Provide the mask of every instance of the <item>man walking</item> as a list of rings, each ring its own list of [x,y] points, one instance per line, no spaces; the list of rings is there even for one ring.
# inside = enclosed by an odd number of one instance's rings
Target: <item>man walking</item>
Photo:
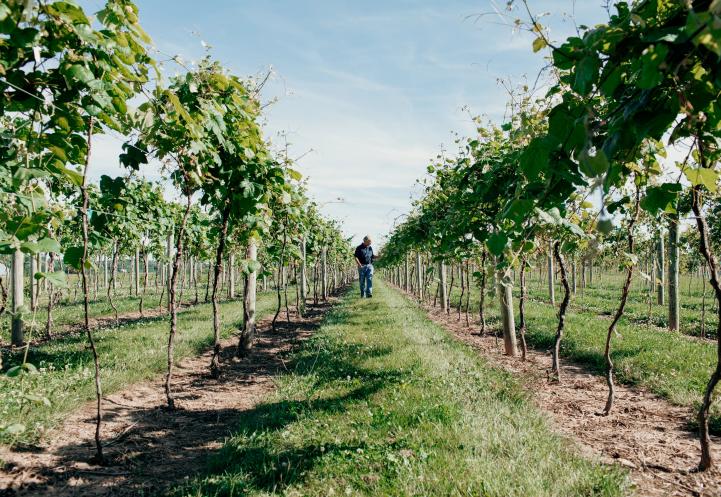
[[[371,240],[369,236],[365,236],[362,243],[355,249],[355,259],[358,266],[360,286],[361,298],[365,297],[370,298],[372,297],[373,258],[374,258],[373,250],[371,246]]]

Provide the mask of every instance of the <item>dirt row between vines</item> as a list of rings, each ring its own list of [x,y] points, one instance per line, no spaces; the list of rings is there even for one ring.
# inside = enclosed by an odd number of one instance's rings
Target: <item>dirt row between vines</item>
[[[614,410],[607,416],[600,415],[606,400],[607,388],[604,378],[591,372],[581,364],[573,364],[562,359],[562,383],[549,382],[547,374],[551,365],[550,353],[529,349],[526,362],[503,355],[503,341],[491,335],[477,336],[477,325],[466,326],[464,316],[459,322],[453,309],[450,316],[442,315],[440,309],[424,306],[432,320],[452,332],[455,337],[471,346],[492,362],[513,373],[523,382],[538,407],[549,414],[554,428],[567,437],[576,441],[582,454],[607,464],[618,464],[628,469],[638,495],[653,497],[687,496],[710,497],[721,497],[721,471],[717,469],[704,473],[696,472],[700,451],[697,433],[688,430],[688,421],[696,418],[696,413],[687,408],[674,405],[664,399],[641,388],[617,385]],[[721,439],[713,436],[712,443],[716,461],[721,461]]]
[[[306,317],[291,316],[290,326],[280,315],[276,333],[271,332],[269,318],[259,322],[257,339],[251,353],[243,359],[235,359],[237,338],[223,340],[223,375],[218,381],[208,375],[211,351],[181,361],[175,371],[173,383],[178,409],[172,412],[166,410],[162,376],[150,381],[132,385],[123,390],[104,397],[104,414],[103,435],[109,465],[97,466],[87,462],[94,452],[94,403],[88,403],[69,415],[63,425],[55,430],[48,441],[37,446],[0,449],[0,460],[5,461],[5,467],[0,470],[0,496],[129,496],[153,494],[183,482],[204,468],[208,456],[222,446],[223,440],[233,432],[236,420],[268,397],[274,389],[274,377],[285,370],[284,357],[317,328],[326,312],[337,299],[331,298],[328,303],[309,307]]]

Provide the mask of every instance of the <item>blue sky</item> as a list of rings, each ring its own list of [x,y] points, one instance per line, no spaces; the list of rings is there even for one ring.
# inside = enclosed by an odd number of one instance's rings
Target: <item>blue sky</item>
[[[530,33],[516,31],[496,15],[476,16],[494,11],[494,3],[487,0],[465,1],[398,0],[394,2],[330,0],[240,1],[138,0],[141,22],[162,54],[181,56],[187,63],[202,58],[205,44],[212,46],[211,54],[240,76],[264,74],[272,66],[273,74],[263,93],[263,101],[278,100],[266,109],[266,135],[279,144],[278,132],[287,132],[293,157],[304,155],[297,168],[309,179],[310,191],[328,215],[342,221],[345,231],[357,240],[367,233],[380,243],[397,217],[409,210],[412,196],[419,194],[414,182],[425,174],[426,166],[442,147],[453,150],[452,132],[471,133],[470,112],[501,122],[507,94],[497,82],[500,77],[520,84],[526,76],[532,83],[545,63],[542,54],[532,54]],[[533,13],[550,13],[543,21],[552,27],[552,37],[559,39],[573,32],[572,14],[578,24],[593,25],[607,18],[598,0],[528,0]],[[95,174],[120,174],[116,159],[119,139],[108,137],[100,140],[93,167]],[[180,69],[171,63],[164,66],[168,76]],[[87,9],[99,8],[100,0],[90,0]],[[518,8],[510,17],[526,17]],[[505,0],[496,3],[505,8]]]

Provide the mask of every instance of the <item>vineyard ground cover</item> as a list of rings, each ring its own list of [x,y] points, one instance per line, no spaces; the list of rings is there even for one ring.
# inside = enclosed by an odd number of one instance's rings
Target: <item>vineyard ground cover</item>
[[[332,295],[328,302],[308,306],[303,319],[292,312],[290,326],[283,319],[278,323],[276,332],[271,331],[270,316],[258,322],[258,334],[253,348],[242,360],[235,359],[238,337],[223,338],[223,375],[217,380],[207,374],[212,350],[180,360],[173,381],[178,393],[176,410],[168,411],[165,407],[162,376],[156,375],[150,381],[137,383],[106,396],[106,413],[104,429],[107,438],[106,449],[109,463],[106,467],[87,464],[93,442],[93,405],[89,403],[68,414],[62,428],[55,431],[50,441],[41,448],[25,447],[15,451],[4,450],[2,454],[6,461],[4,471],[0,471],[0,488],[8,487],[13,496],[144,496],[161,494],[167,487],[176,485],[195,473],[206,464],[209,453],[220,446],[236,423],[260,401],[268,398],[274,388],[274,377],[285,368],[286,355],[315,330],[322,317],[336,300]]]
[[[73,332],[81,333],[83,306],[82,302],[69,302],[55,307],[52,312],[53,322],[52,334],[53,338]],[[90,301],[89,310],[89,315],[93,329],[114,324],[114,311],[106,299],[99,299]],[[119,314],[119,321],[127,323],[141,318],[138,308],[139,299],[133,296],[125,296],[113,300]],[[47,315],[46,309],[42,307],[37,310],[34,321],[30,319],[27,324],[27,333],[33,343],[39,340],[44,340]],[[167,309],[165,305],[160,310],[158,306],[160,294],[156,295],[149,294],[144,299],[144,317],[151,318],[167,313]],[[2,332],[0,334],[0,345],[8,347],[10,340],[9,320],[4,320]],[[185,299],[182,305],[187,306],[192,303]],[[167,304],[165,297],[163,303]]]
[[[30,335],[32,346],[37,346],[48,341],[72,334],[84,334],[83,325],[77,318],[83,313],[82,303],[69,303],[53,310],[53,333],[49,340],[45,333],[45,325],[47,313],[39,309],[35,319],[35,328]],[[161,294],[144,296],[144,310],[142,316],[138,309],[139,298],[132,296],[127,296],[113,301],[118,311],[118,325],[126,325],[168,320],[167,298],[163,298],[163,307],[159,306]],[[90,325],[92,329],[116,327],[114,312],[107,300],[90,301]],[[196,305],[194,299],[184,299],[179,305],[179,313],[184,311],[194,306],[205,304],[201,295]],[[9,340],[2,340],[0,345],[7,354],[10,349]],[[219,299],[219,302],[241,301],[239,296],[234,299]],[[9,335],[9,330],[4,330],[2,335]],[[32,321],[27,324],[29,331],[32,327]]]
[[[466,327],[465,320],[459,322],[456,315],[443,315],[439,309],[424,305],[431,319],[448,329],[461,341],[470,345],[494,363],[500,365],[520,379],[533,397],[537,406],[549,414],[555,429],[577,441],[585,454],[599,458],[607,464],[617,464],[629,469],[637,495],[649,497],[682,496],[713,496],[721,493],[721,471],[703,473],[693,472],[698,458],[698,444],[695,433],[688,430],[688,421],[695,413],[688,407],[673,405],[669,401],[642,388],[617,385],[617,405],[609,416],[601,416],[607,393],[605,380],[586,365],[577,362],[562,364],[562,383],[550,382],[548,374],[551,363],[550,356],[543,350],[529,349],[526,362],[503,354],[503,344],[491,334],[478,335],[477,330]],[[718,453],[719,439],[714,439],[714,452]]]
[[[80,322],[83,311],[82,292],[76,288],[79,284],[75,275],[68,275],[68,282],[72,289],[58,302],[53,307],[52,313],[53,323],[53,334],[61,334],[77,327]],[[121,316],[131,317],[139,313],[139,297],[129,293],[128,283],[124,281],[124,286],[118,286],[114,293],[113,303]],[[91,319],[101,319],[105,317],[113,317],[114,311],[107,298],[105,289],[101,286],[96,294],[92,290],[89,305],[89,315]],[[161,293],[163,293],[163,304],[167,306],[167,291],[163,292],[161,288],[154,288],[151,283],[143,297],[144,314],[152,315],[154,309],[158,309]],[[35,329],[32,333],[33,339],[38,339],[44,334],[47,317],[47,292],[43,292],[40,297],[38,308],[34,316]],[[10,321],[4,317],[0,322],[0,345],[8,345],[10,338]],[[187,304],[195,299],[194,288],[184,288],[183,303]],[[203,303],[205,291],[204,284],[199,290],[199,301]],[[32,322],[32,314],[28,314],[28,335]],[[27,294],[24,301],[29,302],[31,298]]]
[[[618,298],[623,281],[624,275],[616,272],[604,273],[600,282],[598,277],[581,292],[580,285],[580,277],[577,293],[572,299],[571,306],[577,309],[610,316],[615,312]],[[703,292],[698,278],[684,275],[680,279],[679,291],[680,303],[680,332],[690,336],[701,337],[701,310],[703,303]],[[640,289],[638,280],[633,285],[625,310],[624,319],[639,325],[649,325],[649,308],[647,282],[643,280],[643,289]],[[717,320],[713,310],[714,306],[712,290],[707,284],[705,303],[706,307],[705,326],[705,334],[707,338],[714,339]],[[668,327],[668,305],[657,305],[655,290],[651,297],[650,322],[654,327]],[[549,302],[549,296],[546,279],[540,281],[536,278],[528,278],[529,297]],[[562,295],[562,288],[557,281],[556,296]],[[640,279],[636,273],[635,280]],[[689,293],[689,282],[692,289]],[[514,288],[517,294],[519,288]]]
[[[28,360],[40,369],[40,373],[16,378],[0,376],[0,416],[6,424],[20,423],[26,428],[23,433],[0,441],[5,444],[36,442],[81,403],[93,398],[94,391],[92,369],[92,359],[82,335],[69,335],[30,349]],[[164,370],[166,363],[167,320],[163,319],[151,319],[96,330],[98,350],[101,358],[103,390],[107,395],[130,384],[150,378]],[[177,360],[198,354],[212,345],[211,305],[200,304],[178,313],[179,336],[176,351]],[[220,303],[224,322],[223,337],[229,337],[242,321],[243,313],[241,300]],[[258,294],[257,311],[259,318],[274,313],[276,299],[274,292],[263,292]],[[22,359],[22,352],[16,352],[13,356],[5,358],[4,365],[9,368]],[[50,403],[33,400],[46,398]],[[294,300],[293,288],[288,300]]]
[[[715,359],[715,344],[710,341],[701,341],[679,333],[663,331],[657,328],[631,322],[624,317],[620,320],[612,351],[612,356],[616,369],[616,379],[628,385],[637,385],[665,398],[676,405],[697,409]],[[577,304],[570,307],[566,317],[567,330],[561,345],[561,356],[583,365],[596,374],[604,374],[603,346],[609,322],[607,317],[590,310],[582,310],[580,293],[571,301]],[[552,348],[557,324],[557,309],[542,301],[545,294],[528,284],[530,298],[526,305],[526,315],[528,326],[526,337],[529,346],[545,352]],[[500,316],[496,297],[486,298],[486,317],[494,332],[499,332]],[[710,425],[712,433],[721,435],[721,410],[718,405],[713,405]],[[477,323],[478,289],[474,288],[471,297],[471,313]],[[455,308],[460,292],[456,288],[452,294],[451,316],[457,312]],[[689,430],[695,430],[695,414],[688,416]],[[518,295],[514,295],[514,305],[518,313]]]
[[[275,396],[242,416],[232,437],[212,459],[207,474],[175,489],[174,496],[291,495],[464,495],[543,496],[557,495],[623,496],[627,479],[623,469],[596,464],[578,455],[566,441],[552,432],[513,376],[491,365],[434,323],[416,305],[381,281],[376,286],[373,299],[358,300],[354,288],[326,318],[320,329],[293,355]]]
[[[53,320],[56,326],[62,326],[73,325],[78,322],[78,318],[82,313],[83,302],[79,300],[75,302],[69,302],[59,306],[53,310]],[[103,294],[96,300],[91,300],[89,310],[91,318],[112,317],[113,310],[106,298]],[[119,313],[124,314],[138,311],[139,298],[125,295],[112,298],[113,302],[118,310]],[[144,297],[144,310],[151,310],[158,307],[160,297],[160,293],[156,294],[150,293]],[[39,308],[36,321],[43,327],[47,316],[47,309]],[[163,300],[167,306],[167,294]]]
[[[715,355],[714,344],[690,340],[679,334],[660,331],[620,321],[612,355],[616,368],[616,378],[623,383],[642,386],[676,404],[696,408],[699,403],[709,374],[713,367]],[[571,312],[567,315],[568,332],[562,345],[562,354],[569,359],[586,364],[592,371],[602,374],[604,370],[603,355],[603,332],[608,326],[608,322],[591,313]],[[554,334],[553,324],[556,320],[556,311],[548,304],[528,303],[528,325],[527,338],[529,345],[544,351],[552,346]],[[716,406],[711,424],[713,433],[721,433],[721,420]]]

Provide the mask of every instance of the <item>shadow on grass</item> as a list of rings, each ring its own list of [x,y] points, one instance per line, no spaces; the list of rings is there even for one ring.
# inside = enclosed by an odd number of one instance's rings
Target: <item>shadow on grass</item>
[[[275,493],[292,484],[302,482],[306,474],[315,467],[320,459],[337,453],[365,448],[365,443],[351,444],[325,443],[321,446],[312,443],[289,447],[284,443],[277,443],[277,436],[294,423],[331,414],[342,414],[386,388],[410,379],[412,372],[397,370],[393,368],[371,369],[361,366],[365,361],[389,355],[393,349],[389,347],[371,347],[356,343],[347,343],[326,334],[309,339],[294,356],[289,368],[293,375],[320,396],[303,400],[287,399],[263,404],[240,414],[231,439],[211,460],[207,473],[190,485],[176,489],[179,494],[217,495],[242,494],[255,491]],[[356,320],[348,310],[344,308],[332,311],[325,319],[325,324],[352,325]],[[348,378],[360,380],[360,386],[348,389]],[[369,304],[363,311],[370,311],[373,306]],[[333,392],[325,397],[324,392]]]
[[[171,488],[177,488],[200,471],[206,487],[213,486],[214,476],[236,472],[242,475],[241,487],[274,491],[303,477],[303,472],[312,468],[323,455],[360,448],[355,446],[326,444],[322,448],[312,444],[289,448],[260,443],[264,437],[275,437],[292,424],[308,417],[345,412],[355,404],[368,399],[380,390],[407,379],[410,373],[392,369],[374,370],[363,367],[362,362],[391,353],[390,349],[344,343],[326,334],[304,341],[287,362],[277,353],[278,341],[293,344],[316,328],[318,324],[279,322],[278,332],[264,331],[249,356],[238,362],[224,362],[222,380],[210,380],[204,370],[176,378],[175,388],[178,402],[196,397],[191,387],[213,391],[216,385],[233,384],[240,396],[244,395],[243,387],[254,383],[265,377],[276,377],[289,371],[321,394],[307,399],[286,399],[260,404],[248,409],[206,408],[169,411],[162,407],[138,408],[106,403],[105,420],[121,419],[127,428],[106,442],[106,454],[110,461],[110,467],[83,467],[75,462],[87,460],[93,453],[91,440],[76,440],[54,449],[52,455],[58,460],[51,467],[41,466],[31,470],[38,479],[13,490],[13,495],[146,496],[164,494]],[[326,324],[346,324],[351,316],[344,308],[326,314]],[[223,442],[230,435],[252,440],[242,446],[227,444],[217,453],[212,442]],[[325,313],[330,305],[323,304],[311,310],[312,314]],[[31,468],[5,467],[5,471],[25,471]],[[46,451],[41,446],[27,449],[29,453]],[[224,350],[228,358],[234,355],[235,349],[230,347]],[[227,388],[220,388],[217,395],[227,395]],[[93,425],[89,415],[83,422]],[[77,358],[82,358],[85,351],[79,351]],[[322,389],[329,386],[325,396]]]
[[[271,442],[275,435],[297,421],[321,414],[343,413],[354,403],[365,400],[388,385],[386,381],[373,381],[342,395],[308,401],[286,400],[262,405],[240,415],[233,437],[238,437],[243,441],[236,446],[232,440],[212,457],[208,471],[192,488],[202,488],[202,494],[224,495],[223,489],[227,484],[222,479],[218,480],[214,476],[231,474],[243,480],[243,490],[273,492],[303,480],[305,474],[315,466],[320,458],[329,456],[336,452],[364,448],[366,444],[309,444],[278,450]]]

